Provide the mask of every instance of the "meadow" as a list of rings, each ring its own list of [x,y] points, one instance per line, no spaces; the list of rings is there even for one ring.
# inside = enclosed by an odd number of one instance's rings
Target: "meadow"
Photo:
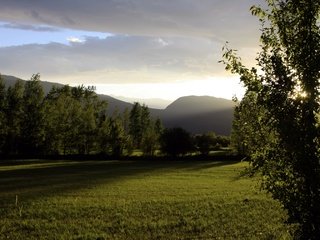
[[[241,174],[248,163],[224,161],[67,161],[30,160],[20,161],[0,162],[0,239],[190,239],[290,239],[287,226],[282,224],[286,214],[277,202],[265,193],[260,191],[258,180]]]

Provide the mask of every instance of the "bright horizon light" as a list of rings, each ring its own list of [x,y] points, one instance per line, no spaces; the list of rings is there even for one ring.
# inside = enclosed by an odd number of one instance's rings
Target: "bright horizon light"
[[[180,97],[192,95],[203,96],[212,96],[220,98],[231,99],[235,96],[241,99],[244,93],[244,89],[239,82],[239,78],[235,77],[218,78],[212,77],[202,80],[181,81],[165,83],[144,83],[122,84],[94,84],[97,93],[101,94],[131,98],[135,98],[138,96],[142,99],[152,99],[157,98],[167,100],[175,100]],[[90,84],[86,84],[88,87]]]

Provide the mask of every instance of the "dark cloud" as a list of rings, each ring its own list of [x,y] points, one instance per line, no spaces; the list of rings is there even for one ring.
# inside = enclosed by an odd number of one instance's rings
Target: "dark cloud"
[[[244,43],[250,42],[250,36],[254,34],[258,28],[255,20],[249,12],[250,5],[259,4],[263,0],[230,0],[226,1],[218,0],[121,0],[79,0],[75,1],[67,0],[27,0],[1,0],[0,19],[4,21],[26,23],[35,23],[75,29],[123,34],[151,36],[184,36],[205,37],[214,38],[223,41],[233,39]]]
[[[258,20],[251,16],[249,9],[251,5],[265,2],[261,0],[125,0],[7,0],[1,0],[0,21],[12,23],[4,27],[28,29],[34,31],[48,31],[61,28],[114,33],[114,36],[105,39],[93,38],[88,38],[82,43],[72,42],[68,45],[53,43],[40,45],[39,44],[0,48],[0,72],[25,77],[30,76],[34,73],[40,72],[49,80],[65,82],[71,79],[84,83],[117,83],[140,82],[158,82],[188,79],[197,79],[209,76],[223,74],[223,66],[217,63],[221,58],[221,47],[226,41],[246,55],[255,53],[255,48],[258,44],[259,26]]]
[[[62,31],[59,29],[54,27],[46,26],[31,25],[25,24],[8,23],[0,25],[0,27],[4,28],[13,29],[26,30],[38,32],[55,32]]]
[[[140,37],[134,36],[121,36],[117,35],[105,39],[93,38],[87,38],[84,43],[72,43],[68,45],[53,43],[44,45],[36,44],[3,48],[0,48],[0,56],[7,56],[0,59],[1,68],[10,73],[27,76],[40,71],[47,76],[71,76],[75,79],[84,74],[92,74],[91,78],[98,79],[104,82],[112,83],[131,82],[148,82],[169,81],[180,76],[188,77],[192,76],[203,77],[207,76],[214,72],[217,74],[222,70],[222,66],[215,66],[219,57],[215,53],[220,50],[220,46],[207,39],[200,39],[196,38],[192,39],[179,37],[171,38]],[[143,76],[139,79],[127,73],[140,72]]]

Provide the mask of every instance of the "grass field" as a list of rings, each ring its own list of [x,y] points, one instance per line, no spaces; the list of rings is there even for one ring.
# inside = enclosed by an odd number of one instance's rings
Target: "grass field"
[[[189,162],[175,161],[171,162],[121,161],[85,161],[81,162],[61,161],[17,161],[0,163],[0,239],[289,239],[286,226],[281,223],[285,216],[279,205],[264,193],[260,193],[257,180],[239,175],[247,163],[223,162]]]

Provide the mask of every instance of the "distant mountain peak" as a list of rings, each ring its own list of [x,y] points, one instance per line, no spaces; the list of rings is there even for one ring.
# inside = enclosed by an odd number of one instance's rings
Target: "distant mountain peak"
[[[234,102],[231,100],[209,96],[198,96],[192,95],[190,96],[186,96],[178,98],[178,99],[170,104],[166,109],[166,110],[171,111],[175,111],[181,113],[187,114],[190,112],[194,113],[195,112],[207,112],[218,111],[226,109],[229,109],[234,107]]]

